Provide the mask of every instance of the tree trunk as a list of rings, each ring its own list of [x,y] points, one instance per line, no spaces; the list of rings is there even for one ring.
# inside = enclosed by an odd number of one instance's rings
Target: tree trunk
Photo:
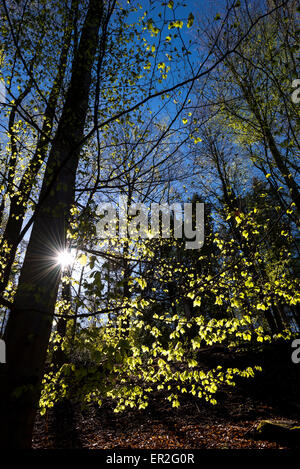
[[[97,47],[99,30],[102,16],[102,4],[97,0],[90,0],[88,10],[82,30],[79,47],[74,62],[71,79],[64,107],[50,153],[46,169],[35,220],[23,265],[13,307],[11,311],[5,333],[7,352],[7,362],[4,380],[0,393],[1,401],[1,415],[0,444],[6,448],[29,448],[31,444],[34,420],[39,398],[41,384],[51,329],[61,270],[55,264],[55,254],[65,246],[65,230],[68,224],[69,212],[74,199],[74,191],[79,152],[79,145],[82,140],[87,111],[93,64]]]
[[[71,41],[71,16],[67,23],[64,35],[63,44],[58,65],[58,70],[52,87],[44,114],[44,120],[40,137],[37,143],[34,155],[27,169],[23,175],[16,194],[12,194],[10,198],[10,206],[8,219],[5,228],[0,245],[0,247],[3,252],[3,269],[0,280],[0,291],[2,292],[7,286],[12,267],[20,240],[20,235],[27,208],[28,201],[37,177],[39,171],[47,155],[50,137],[53,129],[53,125],[57,104],[64,78],[66,69],[67,59]],[[14,169],[11,178],[13,182],[14,174]],[[75,5],[73,0],[72,5]],[[11,190],[13,193],[13,186]]]
[[[267,282],[267,276],[264,268],[260,265],[260,272],[257,271],[251,261],[251,254],[250,250],[246,244],[243,240],[240,230],[236,224],[235,220],[230,220],[229,225],[233,236],[239,245],[239,246],[245,257],[250,263],[249,269],[255,279],[258,277],[259,272]],[[225,201],[231,212],[234,212],[238,207],[237,200],[236,196],[231,189],[231,193],[229,193],[226,182],[219,163],[219,158],[217,153],[215,149],[215,158],[216,166],[222,185],[223,196]],[[264,312],[264,314],[270,329],[271,333],[274,334],[280,331],[275,320],[271,310],[269,309]],[[246,300],[250,308],[250,304],[247,298]],[[262,294],[259,295],[262,297]]]
[[[292,176],[287,164],[279,151],[273,135],[269,124],[266,117],[264,117],[260,110],[257,102],[251,91],[250,85],[246,85],[241,82],[240,83],[241,88],[244,94],[245,99],[249,106],[249,108],[256,118],[261,130],[262,134],[265,139],[274,161],[284,180],[289,190],[291,200],[295,205],[297,209],[297,220],[299,224],[300,208],[300,196],[297,183]]]

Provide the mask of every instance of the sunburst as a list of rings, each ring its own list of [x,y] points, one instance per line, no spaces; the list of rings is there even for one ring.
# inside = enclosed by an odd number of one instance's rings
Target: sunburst
[[[71,265],[74,261],[74,255],[68,250],[63,250],[58,253],[56,259],[57,264],[61,266],[62,269],[64,269]]]

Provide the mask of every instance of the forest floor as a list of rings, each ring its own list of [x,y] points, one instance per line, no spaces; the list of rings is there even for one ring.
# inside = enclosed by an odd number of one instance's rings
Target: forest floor
[[[69,402],[62,403],[42,417],[38,416],[36,423],[32,448],[39,449],[79,448],[98,449],[278,449],[300,448],[300,441],[287,441],[259,439],[253,434],[257,426],[262,420],[284,421],[288,419],[300,426],[300,365],[291,364],[288,350],[279,348],[275,352],[271,349],[262,355],[257,356],[253,359],[264,367],[264,372],[255,378],[243,380],[234,387],[229,387],[218,393],[218,404],[214,406],[193,398],[186,398],[181,407],[173,410],[162,395],[152,396],[147,409],[142,411],[129,410],[121,414],[114,413],[108,401],[100,408],[92,406],[83,411]],[[222,353],[210,354],[206,362],[216,359],[220,361]],[[240,357],[240,362],[245,359]]]
[[[225,402],[213,407],[196,402],[183,405],[180,409],[173,410],[169,406],[157,403],[148,410],[143,412],[131,411],[120,414],[113,413],[109,407],[91,408],[87,411],[81,412],[65,405],[60,408],[56,413],[51,412],[45,417],[38,417],[36,424],[33,447],[50,449],[67,448],[110,449],[253,449],[281,449],[294,448],[296,444],[292,443],[254,439],[251,433],[260,420],[270,419],[283,420],[295,416],[261,402],[256,402],[249,398],[243,399],[241,395],[229,395]]]

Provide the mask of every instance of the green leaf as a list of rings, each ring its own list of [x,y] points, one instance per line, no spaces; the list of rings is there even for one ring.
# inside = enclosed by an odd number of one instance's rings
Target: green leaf
[[[78,258],[80,259],[78,259],[81,265],[84,266],[87,264],[87,256],[84,254],[83,254]]]
[[[188,19],[187,26],[188,28],[192,27],[194,20],[194,15],[191,13],[190,12]]]
[[[169,29],[178,28],[182,28],[183,26],[183,21],[175,20],[177,21],[173,21],[169,23],[168,28]]]

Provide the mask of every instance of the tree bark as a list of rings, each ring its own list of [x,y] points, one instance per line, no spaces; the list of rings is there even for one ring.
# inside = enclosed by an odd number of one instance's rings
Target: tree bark
[[[12,267],[20,240],[20,235],[27,208],[28,201],[40,169],[47,156],[50,138],[53,129],[53,125],[57,104],[65,74],[68,54],[71,41],[71,17],[67,24],[64,35],[63,44],[58,65],[58,70],[52,87],[44,114],[44,120],[41,131],[41,134],[37,143],[34,155],[27,169],[23,175],[16,194],[12,194],[10,198],[10,204],[9,215],[1,241],[0,247],[3,252],[3,269],[0,280],[0,291],[3,291],[7,287]],[[11,178],[14,178],[14,170]],[[13,193],[13,186],[11,190]]]
[[[7,363],[0,393],[1,404],[0,446],[7,448],[29,448],[31,444],[34,421],[40,393],[41,384],[51,329],[61,270],[55,264],[55,254],[64,248],[70,208],[74,200],[75,180],[79,154],[79,145],[82,140],[88,107],[89,94],[92,75],[92,68],[96,53],[103,8],[102,3],[97,0],[90,0],[81,35],[80,43],[74,61],[70,83],[63,110],[49,156],[42,187],[36,216],[20,276],[18,287],[5,332],[5,338],[7,350]]]

